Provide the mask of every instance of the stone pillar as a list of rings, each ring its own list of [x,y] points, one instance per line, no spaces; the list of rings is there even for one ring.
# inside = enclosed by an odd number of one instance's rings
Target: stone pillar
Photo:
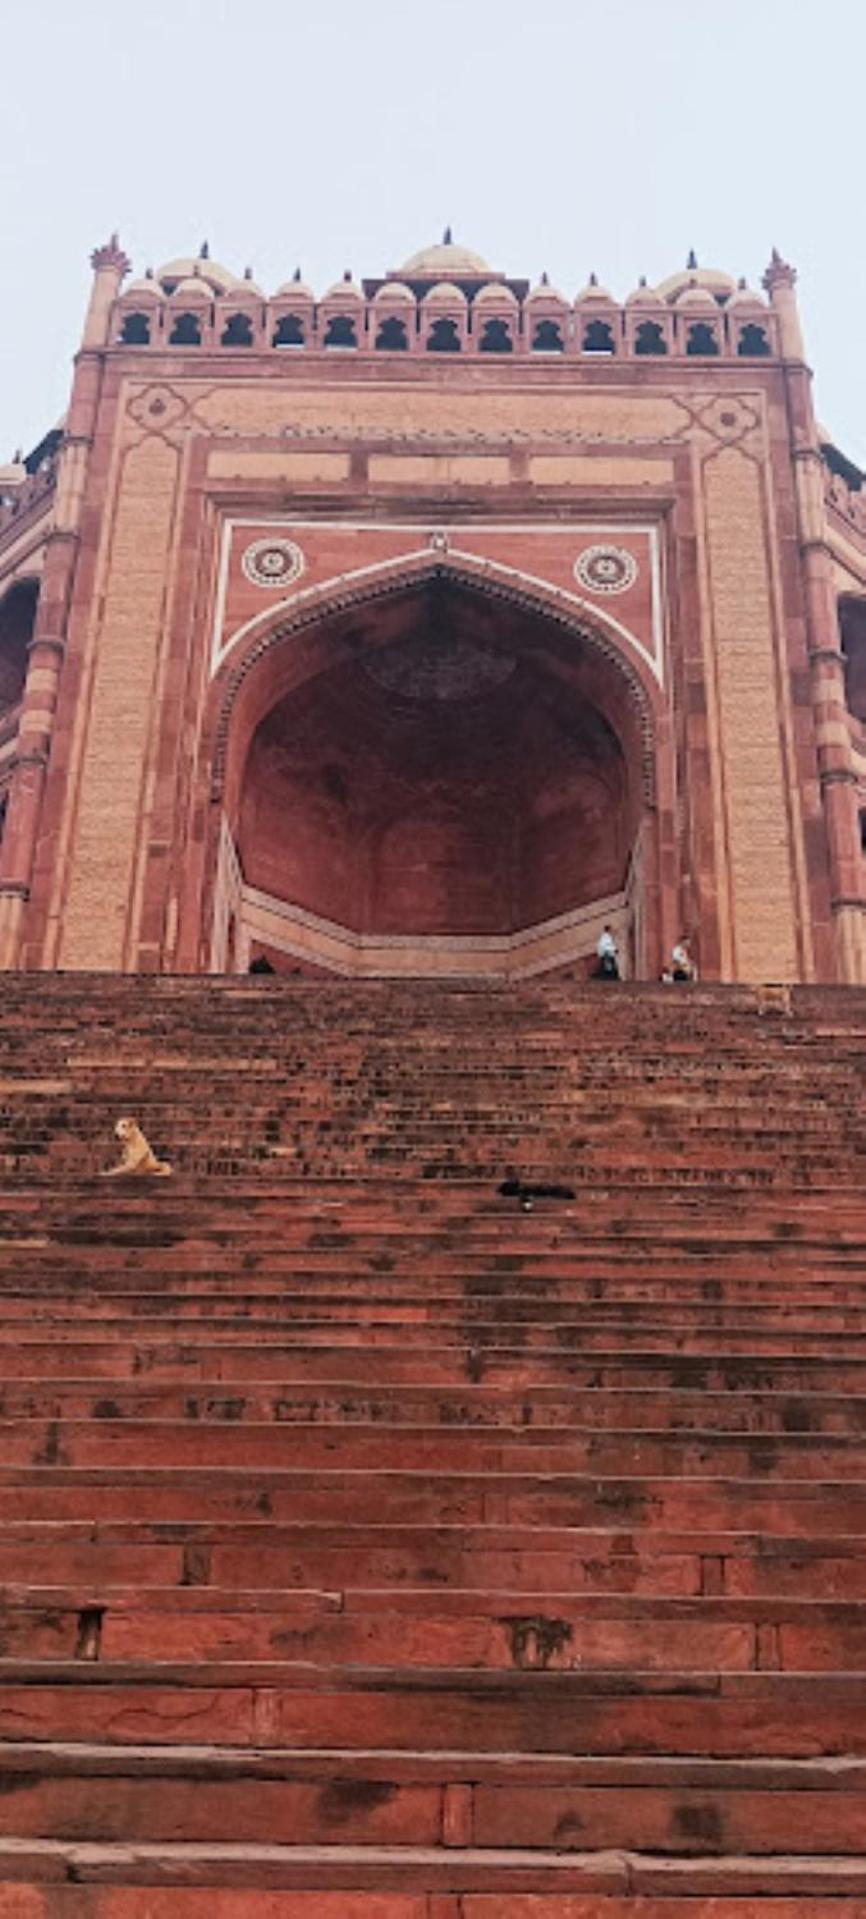
[[[763,282],[777,316],[788,398],[789,426],[795,473],[798,525],[805,595],[817,756],[829,848],[832,896],[839,977],[848,984],[866,980],[866,943],[857,790],[845,696],[844,670],[831,551],[827,540],[824,477],[811,393],[811,372],[806,363],[795,288],[797,272],[774,251]]]
[[[94,280],[74,375],[70,406],[57,464],[52,531],[48,539],[34,631],[28,649],[28,665],[16,751],[0,859],[0,970],[14,968],[18,961],[25,908],[28,899],[65,645],[67,619],[77,559],[79,522],[101,383],[104,351],[109,342],[110,314],[129,264],[115,237],[92,255]]]

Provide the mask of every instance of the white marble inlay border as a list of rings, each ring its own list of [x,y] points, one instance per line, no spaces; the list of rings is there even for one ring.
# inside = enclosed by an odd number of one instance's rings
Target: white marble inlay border
[[[211,678],[250,633],[303,604],[312,596],[324,597],[329,586],[344,588],[346,584],[401,570],[408,560],[430,557],[432,536],[446,536],[449,557],[479,567],[488,557],[453,543],[474,527],[485,539],[543,534],[576,542],[588,533],[622,537],[637,533],[647,538],[649,547],[654,654],[604,605],[549,580],[498,560],[493,562],[499,574],[527,587],[555,593],[558,599],[589,616],[589,621],[611,630],[646,663],[659,685],[664,685],[666,652],[661,581],[661,553],[658,525],[652,521],[591,522],[490,524],[487,520],[464,521],[453,527],[436,520],[424,524],[351,520],[300,520],[285,516],[228,518],[223,526],[211,642]],[[288,530],[336,529],[374,534],[413,533],[420,544],[398,555],[369,563],[284,596],[244,622],[221,644],[228,590],[234,529],[265,528]]]

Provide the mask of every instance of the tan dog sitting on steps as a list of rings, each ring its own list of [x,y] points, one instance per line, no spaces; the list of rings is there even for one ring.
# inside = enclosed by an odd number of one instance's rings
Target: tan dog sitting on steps
[[[157,1159],[135,1118],[125,1117],[119,1119],[114,1127],[115,1135],[121,1144],[121,1160],[117,1165],[105,1170],[101,1176],[112,1177],[124,1175],[165,1177],[172,1175],[171,1163]]]

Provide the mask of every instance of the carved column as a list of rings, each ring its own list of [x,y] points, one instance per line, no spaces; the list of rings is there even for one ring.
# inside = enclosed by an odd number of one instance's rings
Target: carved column
[[[113,304],[129,264],[115,237],[92,255],[94,278],[80,349],[77,356],[69,412],[57,463],[52,532],[48,539],[34,631],[28,649],[28,666],[0,860],[0,968],[7,971],[18,963],[25,909],[28,900],[66,639],[67,619],[77,561],[79,524]]]
[[[853,763],[832,557],[827,537],[823,466],[812,404],[811,373],[806,363],[795,290],[796,272],[775,250],[763,281],[778,319],[788,398],[789,425],[795,470],[798,523],[805,595],[817,756],[829,848],[833,915],[836,929],[839,978],[849,984],[864,980],[864,932],[862,878],[856,774]]]

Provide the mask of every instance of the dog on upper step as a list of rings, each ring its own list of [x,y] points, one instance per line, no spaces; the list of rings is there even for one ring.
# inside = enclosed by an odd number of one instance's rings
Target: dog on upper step
[[[169,1177],[172,1173],[171,1163],[157,1158],[136,1119],[122,1116],[116,1123],[114,1131],[121,1148],[121,1158],[118,1164],[103,1171],[102,1177],[135,1176]]]

